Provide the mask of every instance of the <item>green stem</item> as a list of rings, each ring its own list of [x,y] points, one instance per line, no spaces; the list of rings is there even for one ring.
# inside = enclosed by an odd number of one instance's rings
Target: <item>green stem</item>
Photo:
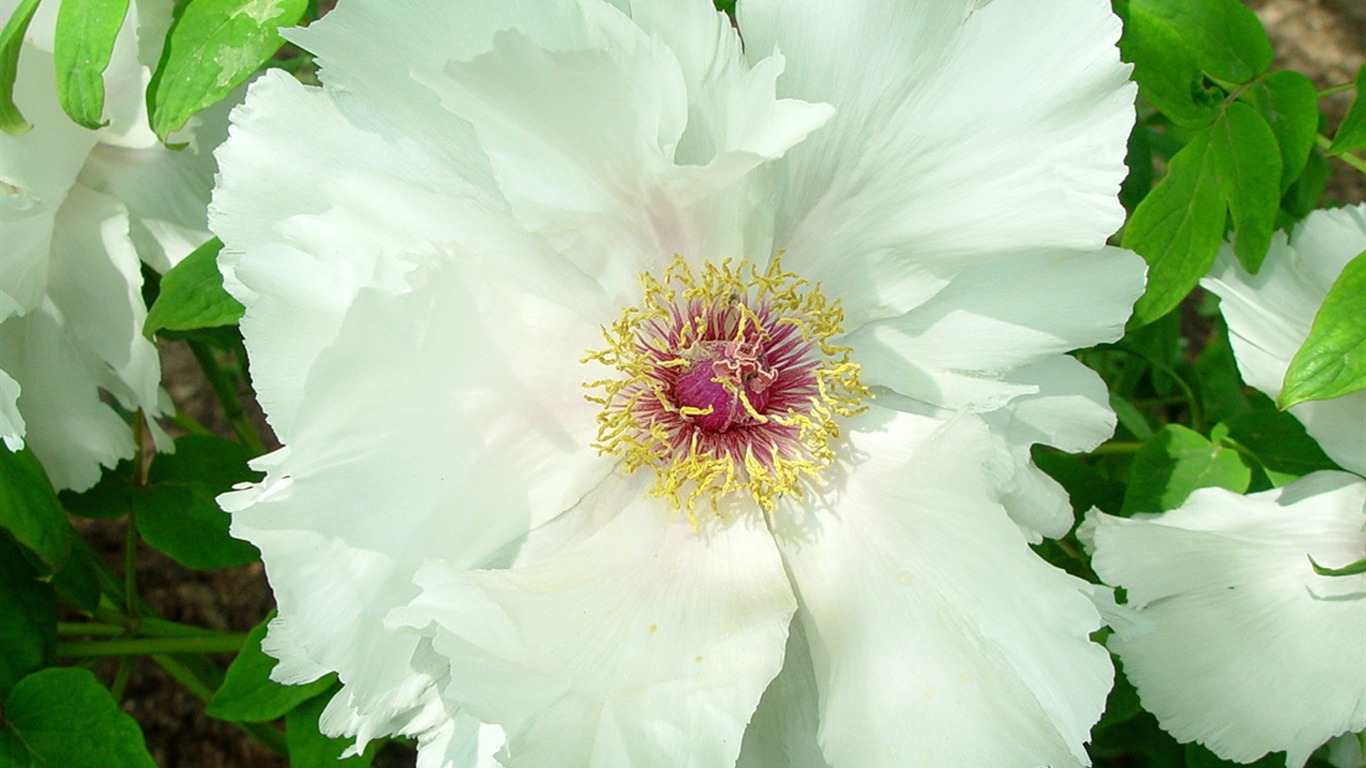
[[[188,434],[203,436],[212,436],[213,432],[193,418],[181,411],[177,411],[174,415],[170,417],[170,421]]]
[[[186,341],[212,388],[234,432],[242,442],[259,454],[263,454],[268,450],[249,422],[230,379],[215,358],[211,349],[205,344],[191,340]]]
[[[1333,156],[1360,172],[1366,173],[1366,161],[1351,152],[1342,152]],[[1320,134],[1315,137],[1316,144],[1320,149],[1325,150],[1331,146],[1332,141],[1324,135]]]
[[[149,637],[215,637],[220,635],[215,631],[162,619],[152,616],[142,616],[135,620],[127,617],[112,609],[101,606],[95,609],[93,617],[108,624],[115,624],[126,628],[128,632]]]
[[[1317,98],[1322,98],[1353,89],[1356,85],[1352,82],[1348,82],[1326,88],[1317,92]]]
[[[158,654],[151,656],[152,661],[162,668],[166,673],[193,695],[207,704],[212,697],[214,686],[205,682],[188,667],[173,656]],[[284,735],[281,731],[266,724],[233,722],[233,725],[247,734],[272,752],[283,757],[288,755],[288,745]]]
[[[204,637],[146,637],[99,640],[59,642],[56,651],[57,658],[103,657],[178,653],[236,653],[245,645],[247,635],[243,634],[227,634]]]
[[[1140,442],[1129,442],[1117,441],[1103,444],[1091,451],[1091,455],[1121,455],[1132,454],[1141,448],[1144,443]]]
[[[126,656],[121,658],[114,678],[110,687],[111,696],[117,701],[122,701],[126,687],[131,675],[132,670],[136,663],[136,657]]]

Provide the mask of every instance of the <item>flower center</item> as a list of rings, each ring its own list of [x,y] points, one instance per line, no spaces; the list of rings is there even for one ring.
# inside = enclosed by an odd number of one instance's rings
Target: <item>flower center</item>
[[[829,442],[840,434],[837,419],[858,413],[867,391],[858,380],[858,366],[848,361],[849,348],[832,345],[828,340],[841,332],[842,313],[837,302],[828,302],[817,287],[781,270],[776,256],[763,274],[751,263],[706,263],[696,275],[676,256],[661,279],[643,273],[643,301],[603,331],[609,346],[584,358],[614,368],[617,375],[585,384],[603,393],[588,398],[602,405],[596,446],[601,452],[623,456],[628,471],[650,465],[656,474],[655,494],[670,498],[694,520],[695,503],[705,497],[715,512],[720,496],[744,491],[767,510],[779,494],[797,492],[833,459]]]

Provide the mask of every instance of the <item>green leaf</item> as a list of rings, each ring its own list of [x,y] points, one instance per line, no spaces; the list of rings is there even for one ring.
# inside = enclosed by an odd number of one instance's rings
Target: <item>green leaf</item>
[[[76,668],[48,668],[29,675],[14,686],[5,703],[5,728],[0,731],[0,755],[19,756],[18,765],[70,768],[156,768],[137,723],[120,709],[109,693],[88,670]]]
[[[151,466],[147,491],[152,502],[137,507],[138,530],[149,545],[190,569],[209,570],[259,561],[259,552],[250,543],[231,537],[229,533],[230,517],[217,506],[214,497],[229,490],[234,483],[261,479],[245,465],[253,453],[243,445],[217,437],[190,435],[177,439],[175,453],[159,455]]]
[[[12,135],[22,135],[31,128],[12,99],[17,72],[18,61],[27,29],[40,0],[21,0],[0,32],[0,130]]]
[[[273,612],[250,632],[245,645],[228,668],[222,684],[207,705],[206,713],[215,718],[236,722],[265,722],[277,719],[331,687],[336,681],[335,675],[330,675],[308,684],[295,686],[282,685],[269,679],[269,673],[277,663],[276,659],[266,655],[261,648],[261,642],[266,633],[268,624],[274,616]],[[316,718],[313,727],[317,729]]]
[[[354,739],[327,737],[320,732],[319,721],[324,708],[332,697],[332,693],[325,693],[314,697],[288,712],[285,718],[290,768],[370,768],[378,745],[374,742],[361,754],[339,760],[342,753],[354,743]]]
[[[1358,70],[1354,83],[1355,98],[1339,127],[1333,141],[1328,150],[1330,156],[1353,150],[1366,149],[1366,64]]]
[[[1349,261],[1333,284],[1315,317],[1308,336],[1291,361],[1277,405],[1283,409],[1305,401],[1335,398],[1366,387],[1366,250]]]
[[[1316,471],[1337,468],[1336,464],[1324,453],[1318,443],[1308,435],[1302,423],[1291,414],[1271,408],[1268,400],[1267,406],[1231,418],[1226,422],[1227,436],[1224,443],[1237,448],[1260,464],[1274,483],[1279,486],[1290,480]]]
[[[240,444],[219,437],[190,435],[178,438],[175,453],[159,454],[150,467],[147,486],[132,485],[130,464],[124,462],[105,475],[98,484],[82,494],[63,493],[60,500],[73,515],[106,519],[136,512],[141,536],[148,544],[190,569],[209,570],[257,561],[260,555],[250,543],[229,536],[229,516],[218,508],[214,497],[230,489],[234,483],[259,480],[261,475],[245,466],[253,451]]]
[[[132,461],[125,460],[119,462],[114,469],[105,471],[97,484],[82,492],[62,491],[58,498],[69,513],[80,517],[99,519],[113,519],[121,517],[136,509],[142,502],[144,490],[131,485]]]
[[[1127,399],[1115,393],[1111,393],[1109,397],[1110,406],[1117,416],[1118,423],[1135,437],[1140,440],[1146,440],[1152,436],[1153,429],[1146,415],[1131,402]]]
[[[1267,74],[1248,91],[1251,101],[1270,126],[1278,145],[1281,157],[1281,192],[1285,191],[1304,169],[1315,140],[1319,118],[1316,89],[1311,81],[1301,73],[1290,71],[1275,71]]]
[[[0,618],[0,648],[5,649],[0,655],[0,699],[7,695],[13,686],[26,675],[54,663],[56,642],[56,600],[52,587],[40,581],[38,575],[15,545],[0,536]]]
[[[1316,574],[1324,576],[1337,577],[1356,575],[1366,573],[1366,557],[1339,568],[1331,568],[1322,566],[1318,563],[1310,555],[1309,559],[1312,568]]]
[[[189,0],[178,6],[163,55],[150,85],[149,105],[152,128],[163,141],[182,127],[194,113],[220,100],[266,62],[283,43],[277,28],[298,23],[307,8],[307,0]]]
[[[144,335],[150,339],[160,330],[182,331],[232,325],[241,319],[244,307],[224,291],[222,277],[217,268],[216,258],[223,244],[215,237],[199,247],[164,275],[160,284],[160,293],[150,309],[143,328]]]
[[[1207,420],[1217,422],[1226,420],[1249,411],[1250,405],[1244,393],[1244,387],[1228,337],[1227,329],[1222,317],[1216,316],[1207,343],[1194,364],[1204,415]],[[1205,294],[1213,299],[1214,294]]]
[[[1302,219],[1318,208],[1329,178],[1331,174],[1331,170],[1321,151],[1314,147],[1309,153],[1302,173],[1291,185],[1282,199],[1282,207],[1290,217],[1290,221],[1280,223],[1284,229],[1289,224]]]
[[[1267,123],[1252,106],[1233,102],[1213,127],[1211,146],[1215,173],[1232,217],[1234,252],[1247,271],[1256,273],[1269,247],[1280,199],[1281,157],[1275,136]]]
[[[32,552],[46,568],[45,575],[61,568],[70,550],[69,528],[65,514],[45,472],[31,451],[26,449],[14,454],[0,446],[0,526],[6,530],[22,545]]]
[[[81,535],[72,530],[69,537],[72,543],[72,549],[62,569],[53,575],[51,583],[62,600],[87,611],[93,611],[99,602],[101,591],[101,578],[113,578],[105,568],[100,558]]]
[[[1129,211],[1134,210],[1151,189],[1154,181],[1153,164],[1153,148],[1149,138],[1152,130],[1143,122],[1138,120],[1133,128],[1127,142],[1125,164],[1129,171],[1121,185],[1119,196],[1121,204]]]
[[[1198,132],[1170,161],[1168,174],[1148,195],[1134,212],[1124,230],[1123,245],[1141,255],[1149,265],[1148,282],[1145,292],[1136,303],[1130,327],[1142,326],[1166,314],[1188,294],[1212,264],[1223,235],[1225,201],[1216,176],[1209,168],[1213,163],[1210,130]]]
[[[1130,0],[1121,47],[1125,59],[1135,64],[1134,77],[1144,97],[1175,122],[1194,127],[1208,124],[1215,117],[1215,108],[1222,97],[1207,90],[1202,73],[1224,82],[1239,84],[1249,82],[1268,68],[1272,60],[1272,50],[1265,32],[1255,15],[1237,0]]]
[[[1129,486],[1121,512],[1124,516],[1165,511],[1179,507],[1194,490],[1204,487],[1221,487],[1239,493],[1246,491],[1251,480],[1251,471],[1237,452],[1180,425],[1168,424],[1137,451],[1130,469]]]
[[[103,74],[109,63],[117,35],[127,13],[129,0],[60,0],[54,42],[54,60],[58,98],[65,112],[78,124],[93,129],[107,125],[108,121],[101,121],[105,98]]]

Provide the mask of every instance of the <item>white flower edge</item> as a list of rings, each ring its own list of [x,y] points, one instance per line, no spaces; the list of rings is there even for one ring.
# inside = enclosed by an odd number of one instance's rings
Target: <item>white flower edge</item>
[[[1340,567],[1366,557],[1366,480],[1347,473],[1322,470],[1277,489],[1243,496],[1212,487],[1195,491],[1180,508],[1158,515],[1120,518],[1093,511],[1086,524],[1094,551],[1093,566],[1104,581],[1127,590],[1128,605],[1154,624],[1152,631],[1113,638],[1109,646],[1118,654],[1146,709],[1179,741],[1198,741],[1225,759],[1248,763],[1271,751],[1287,751],[1288,768],[1300,768],[1316,748],[1335,735],[1366,729],[1366,667],[1360,660],[1366,637],[1366,575],[1332,577],[1316,575],[1308,557],[1326,567]]]
[[[141,262],[164,272],[210,236],[206,228],[206,210],[214,169],[211,149],[225,134],[228,105],[215,106],[196,119],[186,134],[190,147],[178,152],[161,147],[146,125],[145,89],[159,50],[172,7],[162,0],[141,0],[131,6],[105,74],[107,127],[93,132],[72,124],[57,104],[52,85],[52,46],[57,4],[41,5],[22,44],[14,98],[34,128],[22,136],[0,135],[0,225],[5,233],[6,257],[0,261],[0,356],[4,385],[0,395],[0,434],[9,448],[31,447],[58,489],[84,490],[97,480],[102,467],[111,467],[134,451],[130,430],[100,394],[106,391],[121,408],[155,417],[166,413],[169,401],[159,387],[160,373],[156,347],[140,335],[147,311],[142,299]],[[152,424],[158,448],[170,448],[163,432]]]
[[[1200,284],[1221,298],[1220,307],[1229,328],[1231,342],[1239,369],[1246,382],[1274,399],[1279,396],[1288,366],[1304,341],[1330,287],[1348,261],[1366,249],[1366,203],[1352,207],[1314,211],[1288,234],[1276,233],[1260,270],[1254,275],[1245,271],[1227,244],[1221,248],[1209,275]],[[1366,475],[1366,440],[1361,436],[1366,425],[1366,391],[1356,391],[1338,398],[1301,403],[1289,409],[1334,461],[1357,474]]]

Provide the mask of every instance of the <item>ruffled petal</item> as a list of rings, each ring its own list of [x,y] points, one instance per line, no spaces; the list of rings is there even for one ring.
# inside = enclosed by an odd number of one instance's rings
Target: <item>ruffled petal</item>
[[[150,416],[160,415],[159,364],[155,347],[140,334],[147,313],[141,297],[140,263],[128,237],[128,217],[117,200],[74,186],[58,213],[48,267],[47,292],[39,308],[0,323],[0,358],[22,391],[17,402],[27,426],[27,440],[57,488],[83,490],[98,480],[101,466],[111,467],[134,451],[129,427],[101,397],[101,389],[112,394],[127,410],[141,409]]]
[[[1278,397],[1290,362],[1308,335],[1313,321],[1329,289],[1349,260],[1366,249],[1366,203],[1355,207],[1314,212],[1292,231],[1290,239],[1277,232],[1260,270],[1253,276],[1244,271],[1227,245],[1221,249],[1210,275],[1202,280],[1202,285],[1221,297],[1221,311],[1228,325],[1235,357],[1244,380],[1273,398]],[[1311,401],[1294,406],[1288,411],[1299,418],[1328,455],[1342,467],[1366,475],[1366,440],[1362,440],[1363,416],[1366,411],[1366,391],[1359,391],[1331,400]]]
[[[282,659],[275,672],[283,681],[302,682],[335,669],[347,685],[346,700],[370,734],[407,725],[443,669],[415,669],[419,637],[385,632],[382,617],[417,594],[411,578],[424,559],[440,557],[461,567],[482,566],[529,529],[570,507],[613,466],[592,448],[598,407],[583,398],[581,352],[600,339],[597,329],[582,320],[582,313],[528,292],[574,285],[551,272],[507,275],[504,255],[417,253],[403,292],[372,288],[358,292],[332,343],[314,362],[300,396],[301,410],[289,447],[257,463],[268,475],[264,482],[221,498],[233,512],[232,533],[259,546],[281,612],[267,639],[267,652]],[[544,329],[552,336],[525,334],[526,327]],[[587,302],[586,288],[570,295]]]
[[[1032,391],[1027,385],[1009,380],[1009,372],[1079,348],[1119,339],[1136,297],[1143,291],[1144,263],[1135,254],[1115,248],[1086,253],[1036,254],[970,268],[957,276],[928,302],[898,317],[871,323],[851,332],[844,341],[855,349],[865,383],[888,388],[932,405],[952,409],[992,410],[1016,396]]]
[[[739,4],[740,27],[751,59],[780,49],[790,60],[779,94],[834,105],[838,116],[785,157],[777,241],[787,252],[788,266],[846,296],[856,309],[902,311],[926,289],[920,283],[1000,253],[1099,248],[1124,220],[1116,192],[1127,171],[1123,161],[1136,91],[1115,45],[1122,27],[1105,0],[976,3],[965,0],[872,0],[842,4],[745,0]]]
[[[847,476],[832,476],[807,510],[792,502],[775,512],[775,533],[795,586],[820,692],[820,742],[830,764],[842,768],[910,763],[923,768],[1077,766],[1089,763],[1083,745],[1102,710],[1113,676],[1108,654],[1087,638],[1101,623],[1087,584],[1041,561],[995,499],[986,467],[993,459],[992,442],[984,425],[970,415],[946,422],[876,408],[850,422]],[[869,713],[894,727],[868,728]]]
[[[1105,382],[1094,372],[1072,357],[1056,356],[1008,374],[1006,381],[1036,387],[1038,391],[1013,399],[1007,407],[980,415],[999,438],[1009,479],[1000,485],[1001,501],[1013,519],[1029,532],[1032,543],[1038,543],[1040,535],[1059,539],[1076,523],[1066,490],[1032,462],[1031,446],[1042,444],[1073,453],[1091,451],[1113,434],[1116,418],[1108,403],[1109,394]]]
[[[25,312],[38,306],[44,293],[55,218],[98,136],[70,121],[57,102],[52,80],[53,64],[52,54],[26,41],[21,48],[13,99],[33,128],[19,137],[0,131],[0,226],[4,234],[4,257],[0,259],[0,288]]]
[[[186,146],[178,150],[167,149],[157,141],[149,148],[130,148],[101,144],[90,154],[79,178],[80,183],[118,199],[128,208],[130,222],[130,234],[141,258],[156,271],[164,273],[209,238],[206,210],[217,168],[212,151],[226,139],[229,111],[242,100],[240,91],[195,115],[187,129]]]
[[[695,531],[682,514],[646,492],[647,472],[626,477],[614,474],[583,502],[583,506],[617,511],[601,529],[543,561],[506,570],[469,571],[447,561],[431,561],[416,575],[423,594],[391,615],[389,625],[431,634],[434,648],[448,657],[451,667],[446,697],[482,720],[503,725],[509,742],[499,761],[510,767],[576,765],[629,766],[734,765],[746,723],[766,686],[778,674],[794,601],[772,538],[759,516],[752,513],[702,520]]]
[[[416,142],[394,135],[374,109],[344,94],[306,88],[283,72],[271,71],[252,84],[246,104],[233,113],[232,138],[216,153],[222,170],[209,213],[210,227],[226,244],[220,262],[227,289],[248,308],[241,327],[249,343],[256,391],[277,435],[288,444],[306,373],[321,349],[333,340],[348,305],[363,287],[403,290],[402,276],[410,267],[395,256],[422,243],[462,238],[462,233],[483,231],[472,219],[492,217],[497,204],[455,167]]]
[[[1105,581],[1126,588],[1130,605],[1157,625],[1151,633],[1111,641],[1145,706],[1180,741],[1198,740],[1224,759],[1248,763],[1269,752],[1287,750],[1289,768],[1303,767],[1310,753],[1334,735],[1366,729],[1366,664],[1361,663],[1366,630],[1366,575],[1331,577],[1315,575],[1308,557],[1327,567],[1341,567],[1366,557],[1366,480],[1342,472],[1316,472],[1278,489],[1244,496],[1213,488],[1194,491],[1181,508],[1159,515],[1125,519],[1094,513],[1094,567]]]

